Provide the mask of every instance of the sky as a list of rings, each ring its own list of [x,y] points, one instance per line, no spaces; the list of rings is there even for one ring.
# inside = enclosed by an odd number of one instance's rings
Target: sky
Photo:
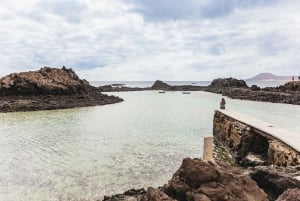
[[[153,80],[210,80],[221,77],[232,77],[244,79],[263,72],[269,72],[279,75],[300,75],[300,0],[294,0],[23,0],[0,0],[0,77],[13,72],[36,70],[44,66],[59,67],[65,66],[74,70],[82,78],[92,81],[120,80],[124,81]]]

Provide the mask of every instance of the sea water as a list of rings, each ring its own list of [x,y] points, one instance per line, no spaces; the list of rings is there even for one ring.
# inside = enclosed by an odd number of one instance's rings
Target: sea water
[[[140,87],[142,88],[147,87],[151,87],[154,83],[154,81],[94,81],[90,83],[95,86],[99,86],[108,85],[117,84],[128,87]],[[286,81],[246,81],[246,83],[250,88],[252,85],[256,85],[262,88],[267,87],[276,87],[280,85],[282,85],[286,83]],[[211,81],[163,81],[170,85],[184,85],[203,86],[207,86],[211,84]]]
[[[139,92],[123,92],[109,93],[122,97],[125,102],[110,105],[60,110],[29,112],[24,112],[0,114],[0,201],[31,201],[82,200],[101,200],[103,196],[122,192],[132,188],[139,188],[151,186],[156,187],[160,186],[167,182],[180,165],[183,158],[188,157],[194,158],[202,155],[203,136],[212,136],[213,117],[214,111],[219,105],[221,95],[204,92],[193,92],[189,94],[183,94],[179,92],[167,92],[161,95],[156,91],[141,91]],[[300,134],[300,106],[240,100],[233,100],[226,97],[226,108],[250,115]]]

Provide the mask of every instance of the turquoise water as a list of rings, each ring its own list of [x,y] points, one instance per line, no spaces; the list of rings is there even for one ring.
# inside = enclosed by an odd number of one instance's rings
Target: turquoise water
[[[180,92],[168,92],[160,95],[157,91],[143,91],[141,92],[126,92],[112,93],[124,98],[124,102],[112,105],[61,110],[18,113],[0,114],[0,200],[10,201],[17,200],[23,201],[90,200],[100,199],[105,195],[122,192],[127,189],[151,186],[157,187],[167,182],[178,167],[184,157],[198,157],[202,155],[203,136],[211,135],[214,109],[218,107],[221,96],[204,92],[193,92],[189,95],[184,95]],[[283,127],[300,134],[300,106],[236,100],[227,99],[227,108],[253,116]]]

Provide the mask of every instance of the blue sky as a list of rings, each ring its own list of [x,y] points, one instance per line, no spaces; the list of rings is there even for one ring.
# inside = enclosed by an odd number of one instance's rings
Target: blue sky
[[[261,72],[271,72],[279,75],[300,75],[300,0],[294,0],[28,0],[24,1],[10,0],[0,0],[0,77],[13,72],[39,69],[43,66],[49,66],[58,67],[65,66],[73,68],[81,77],[91,81],[96,80],[209,80],[219,77],[226,77],[247,78]]]

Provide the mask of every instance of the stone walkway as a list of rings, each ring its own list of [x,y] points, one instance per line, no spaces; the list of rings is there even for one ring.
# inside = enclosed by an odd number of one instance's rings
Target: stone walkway
[[[226,115],[241,122],[257,129],[266,133],[275,138],[276,138],[299,152],[300,152],[300,133],[298,134],[276,126],[270,123],[268,123],[250,116],[243,114],[230,110],[224,109],[226,110],[220,109],[216,110]]]

